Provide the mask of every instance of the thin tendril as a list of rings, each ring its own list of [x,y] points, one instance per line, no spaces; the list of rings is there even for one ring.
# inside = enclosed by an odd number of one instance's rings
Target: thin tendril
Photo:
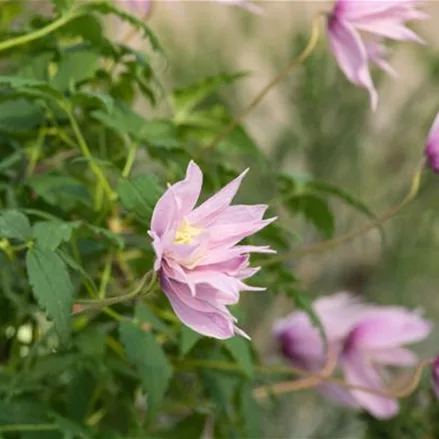
[[[287,260],[294,256],[299,256],[322,252],[336,247],[364,234],[372,229],[381,225],[388,221],[398,213],[410,202],[415,198],[419,190],[421,178],[425,165],[425,158],[423,158],[418,166],[411,182],[411,185],[409,191],[401,202],[397,205],[392,207],[388,210],[375,221],[364,224],[355,230],[324,242],[298,248],[284,254],[260,262],[260,266],[267,266],[282,262]]]
[[[312,24],[311,36],[305,49],[276,75],[254,98],[250,104],[222,131],[216,136],[212,142],[205,147],[206,151],[212,149],[241,123],[244,118],[251,112],[276,85],[286,78],[290,71],[304,62],[308,58],[315,48],[319,38],[319,21],[322,13],[319,13],[314,16]]]

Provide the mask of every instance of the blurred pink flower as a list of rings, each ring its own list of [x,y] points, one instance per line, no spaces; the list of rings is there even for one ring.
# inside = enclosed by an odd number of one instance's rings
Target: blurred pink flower
[[[235,324],[236,320],[228,310],[227,305],[237,304],[240,291],[249,290],[265,290],[247,285],[242,281],[256,273],[259,269],[249,267],[249,256],[250,252],[271,253],[275,252],[265,246],[236,245],[243,239],[257,232],[277,218],[263,219],[267,205],[230,205],[247,171],[245,171],[214,195],[195,208],[202,186],[202,171],[192,160],[188,166],[185,179],[170,186],[157,203],[153,213],[149,234],[152,238],[156,257],[154,269],[158,270],[161,286],[180,320],[195,331],[204,335],[225,340],[236,334],[245,335]]]
[[[417,360],[417,355],[401,346],[419,341],[427,337],[431,330],[431,324],[414,312],[395,307],[380,307],[363,304],[347,293],[338,293],[331,296],[317,299],[312,306],[325,331],[329,347],[337,356],[339,365],[344,373],[347,384],[363,386],[377,390],[382,390],[386,388],[382,377],[387,371],[385,366],[413,366]],[[289,316],[277,322],[274,327],[274,334],[280,344],[283,354],[296,366],[311,371],[320,371],[326,362],[324,347],[318,331],[312,324],[308,315],[301,311],[294,312]],[[378,418],[389,418],[397,413],[398,405],[395,400],[359,390],[350,390],[332,383],[324,383],[317,387],[320,393],[346,407],[357,410],[362,408]]]
[[[310,371],[317,371],[322,368],[326,360],[323,343],[318,329],[312,323],[308,315],[302,311],[295,311],[288,316],[277,321],[274,326],[274,334],[278,341],[283,354],[297,366]],[[312,308],[322,325],[327,339],[328,345],[335,353],[339,353],[345,338],[364,313],[366,307],[356,298],[345,292],[341,292],[325,297],[319,298],[313,303]]]
[[[346,382],[352,385],[364,386],[371,389],[380,390],[386,390],[385,380],[389,373],[385,366],[400,367],[408,367],[413,366],[417,363],[418,359],[414,353],[402,346],[423,340],[428,336],[432,328],[431,323],[422,318],[419,314],[399,307],[382,307],[376,309],[362,320],[351,332],[345,344],[341,359],[341,365],[343,369]],[[350,390],[351,394],[360,406],[374,416],[381,419],[386,419],[396,415],[399,409],[397,400],[358,390]]]
[[[369,69],[369,63],[373,63],[388,73],[395,76],[397,74],[386,61],[386,50],[382,43],[384,38],[422,43],[423,41],[419,36],[405,26],[405,21],[427,19],[428,15],[416,9],[421,2],[416,0],[336,0],[334,8],[328,19],[328,29],[330,46],[340,67],[350,81],[360,87],[365,88],[369,91],[372,110],[376,109],[378,102],[378,93],[373,83]],[[369,34],[364,40],[361,31]]]
[[[427,157],[428,163],[430,167],[434,172],[439,173],[439,112],[434,121],[431,129],[429,133],[426,145],[425,152]]]
[[[439,356],[437,356],[433,364],[432,369],[432,386],[435,394],[438,399],[439,399]]]

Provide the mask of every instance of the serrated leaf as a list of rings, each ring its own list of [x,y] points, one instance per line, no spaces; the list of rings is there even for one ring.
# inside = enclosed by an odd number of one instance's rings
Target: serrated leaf
[[[53,222],[46,221],[48,222],[38,222],[33,225],[33,234],[38,246],[43,249],[52,251],[56,249],[60,246],[62,242],[67,242],[71,239],[72,231],[72,226],[68,223],[59,222],[51,221]]]
[[[60,61],[58,65],[58,70],[52,81],[52,85],[56,88],[63,91],[74,88],[75,84],[88,78],[93,77],[98,67],[99,55],[91,51],[85,50],[77,50],[73,51],[66,51],[62,53]]]
[[[254,368],[250,342],[242,337],[235,336],[235,337],[225,340],[224,344],[226,348],[230,353],[247,376],[250,378],[253,376]]]
[[[65,264],[58,254],[34,245],[28,252],[26,256],[26,264],[29,280],[32,287],[33,293],[40,306],[46,311],[50,319],[52,319],[56,330],[59,335],[61,342],[66,343],[70,335],[70,319],[73,302],[73,287]]]
[[[29,102],[24,99],[17,99],[13,100],[9,100],[0,104],[0,131],[8,133],[17,133],[31,130],[39,126],[44,120],[43,114],[41,108],[36,103]]]
[[[25,215],[18,211],[14,210],[7,210],[2,213],[0,217],[0,238],[9,238],[18,239],[22,241],[29,241],[32,237],[32,231],[31,226],[28,219]]]
[[[142,220],[149,220],[153,210],[158,200],[164,191],[159,184],[155,176],[147,174],[143,174],[133,178],[127,179],[121,179],[117,187],[117,192],[120,198],[122,205],[129,211],[136,213]]]
[[[89,3],[83,6],[83,11],[96,12],[103,14],[112,14],[118,16],[122,20],[130,24],[139,30],[142,30],[144,34],[149,40],[153,49],[157,51],[162,51],[162,49],[158,39],[146,23],[146,21],[138,18],[135,16],[128,13],[124,10],[118,7],[114,4],[109,2],[96,2],[92,3]]]
[[[135,318],[141,322],[145,322],[151,324],[152,327],[158,331],[167,335],[171,340],[175,340],[175,335],[170,327],[168,326],[153,313],[146,305],[140,302],[136,305],[135,312]]]
[[[78,264],[72,256],[64,249],[63,250],[59,249],[58,248],[57,253],[66,264],[72,269],[76,271],[81,274],[84,278],[88,280],[91,286],[93,287],[94,291],[98,291],[98,288],[95,283],[93,279],[82,266]]]
[[[87,186],[80,181],[67,175],[49,174],[44,174],[42,175],[36,175],[26,180],[26,184],[39,196],[43,198],[48,203],[67,210],[73,209],[77,206],[92,206],[92,198],[88,190]]]
[[[119,327],[121,340],[126,350],[128,358],[137,366],[147,397],[148,409],[147,414],[150,419],[160,406],[162,400],[166,392],[173,373],[172,367],[164,353],[161,346],[156,342],[154,336],[150,333],[143,330],[129,321],[122,321]]]
[[[191,351],[191,350],[195,345],[202,337],[202,335],[192,330],[185,325],[182,324],[180,334],[180,353],[184,356]]]

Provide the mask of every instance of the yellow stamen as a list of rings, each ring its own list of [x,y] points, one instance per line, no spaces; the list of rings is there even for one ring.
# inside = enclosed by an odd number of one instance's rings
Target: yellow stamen
[[[196,236],[202,232],[201,228],[194,227],[189,224],[185,218],[183,220],[178,228],[174,239],[174,243],[179,244],[190,244],[195,236]]]

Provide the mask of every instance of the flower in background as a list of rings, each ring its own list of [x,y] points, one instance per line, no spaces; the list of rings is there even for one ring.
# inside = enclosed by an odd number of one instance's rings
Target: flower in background
[[[333,10],[328,19],[328,29],[330,46],[340,67],[348,79],[357,86],[365,88],[369,91],[372,109],[376,109],[378,102],[378,95],[369,70],[369,64],[373,63],[388,73],[395,76],[395,72],[386,60],[386,49],[381,42],[386,38],[397,40],[411,41],[422,43],[422,39],[416,34],[405,26],[406,21],[426,19],[428,15],[416,9],[420,5],[420,0],[377,0],[373,1],[345,0],[336,0]],[[362,32],[368,34],[364,40]]]
[[[318,328],[313,325],[307,313],[300,311],[295,311],[288,316],[276,322],[274,326],[274,334],[279,343],[282,353],[297,366],[309,371],[319,371],[325,363],[325,351],[323,342]],[[359,320],[366,308],[358,299],[345,292],[341,292],[326,297],[318,298],[311,307],[318,318],[324,330],[328,345],[335,354],[339,353],[345,338],[349,332]]]
[[[434,121],[427,140],[425,151],[427,158],[428,163],[430,167],[435,173],[439,173],[439,112]]]
[[[380,391],[386,390],[385,380],[389,375],[388,366],[399,367],[414,366],[418,360],[416,355],[403,346],[425,339],[431,331],[432,325],[417,313],[398,307],[383,307],[361,304],[346,293],[340,293],[329,297],[318,299],[313,306],[313,310],[319,318],[327,336],[328,346],[337,355],[339,368],[343,371],[346,384],[361,386]],[[323,367],[325,356],[323,344],[316,329],[312,327],[309,317],[301,312],[295,312],[275,325],[274,331],[284,354],[294,365],[316,372]],[[318,390],[327,397],[346,407],[353,409],[364,409],[377,418],[384,419],[394,416],[399,410],[398,404],[394,399],[359,390],[348,389],[329,382],[318,386]]]
[[[152,238],[156,257],[154,269],[158,270],[161,286],[180,320],[195,331],[204,335],[220,339],[227,339],[236,334],[245,335],[236,325],[236,320],[226,306],[238,303],[240,291],[265,289],[247,286],[243,281],[256,273],[258,269],[249,267],[249,256],[250,252],[273,253],[267,246],[237,245],[241,240],[257,232],[277,218],[262,219],[268,205],[230,205],[247,171],[244,172],[199,206],[195,207],[201,191],[203,175],[199,167],[192,160],[188,166],[185,179],[170,186],[160,199],[154,209],[149,234]]]
[[[432,327],[431,323],[422,318],[417,312],[410,311],[400,307],[379,307],[363,319],[350,333],[341,356],[341,362],[346,382],[352,385],[364,386],[376,390],[386,390],[385,380],[388,375],[387,367],[407,367],[414,366],[418,361],[417,355],[403,346],[421,341],[430,334]],[[350,390],[351,394],[361,407],[377,418],[386,419],[396,415],[399,409],[398,404],[396,400],[360,390]]]

